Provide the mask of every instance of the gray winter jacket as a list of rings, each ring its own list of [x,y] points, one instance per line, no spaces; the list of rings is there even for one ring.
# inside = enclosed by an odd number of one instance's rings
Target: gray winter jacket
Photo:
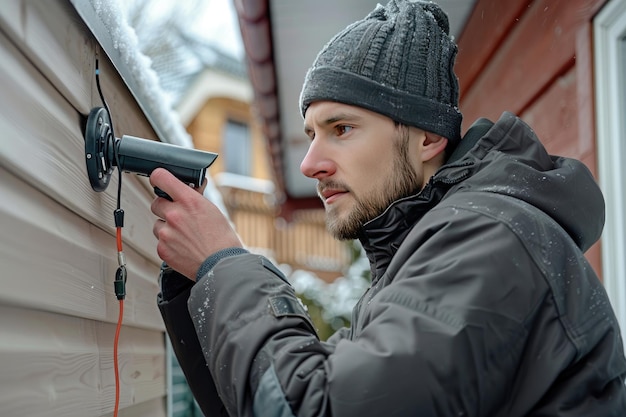
[[[352,323],[325,342],[319,341],[311,322],[286,279],[268,259],[239,250],[217,254],[207,260],[196,284],[172,271],[164,270],[159,305],[176,353],[195,396],[206,415],[277,416],[494,416],[503,417],[532,416],[626,416],[625,361],[619,328],[605,291],[583,254],[599,237],[604,223],[604,198],[588,170],[578,161],[548,155],[530,128],[515,116],[506,113],[493,125],[482,120],[462,142],[462,146],[419,194],[395,202],[381,215],[364,226],[360,239],[369,258],[373,277],[371,286],[354,309]]]

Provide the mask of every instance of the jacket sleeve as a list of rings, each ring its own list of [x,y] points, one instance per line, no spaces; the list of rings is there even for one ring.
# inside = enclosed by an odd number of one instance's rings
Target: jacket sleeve
[[[193,394],[204,415],[209,416],[227,416],[226,411],[219,397],[212,377],[206,364],[187,306],[189,295],[194,283],[165,265],[161,269],[160,277],[162,290],[157,299],[158,305],[174,351]]]
[[[192,290],[188,305],[209,368],[214,378],[217,389],[230,415],[244,416],[263,415],[289,416],[298,410],[303,401],[312,409],[324,410],[326,402],[324,392],[326,360],[333,350],[333,345],[320,342],[308,314],[283,274],[266,258],[251,253],[222,259],[207,275],[200,279]],[[280,368],[281,373],[292,375],[289,386],[283,389],[277,379],[275,368]]]

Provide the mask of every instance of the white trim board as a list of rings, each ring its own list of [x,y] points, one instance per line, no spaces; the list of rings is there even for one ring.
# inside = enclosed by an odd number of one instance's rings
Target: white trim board
[[[599,180],[606,202],[606,223],[602,238],[602,258],[603,280],[622,329],[622,333],[626,332],[626,184],[626,168],[623,163],[626,158],[626,117],[626,44],[626,0],[610,0],[594,20],[594,65],[595,77],[598,163]]]

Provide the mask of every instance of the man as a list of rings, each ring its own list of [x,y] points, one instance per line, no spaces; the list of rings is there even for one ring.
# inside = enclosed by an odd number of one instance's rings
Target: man
[[[320,53],[306,76],[300,100],[310,147],[300,167],[304,174],[318,180],[318,192],[325,205],[329,231],[339,239],[359,238],[371,263],[372,285],[355,307],[350,329],[342,329],[323,343],[286,279],[268,259],[248,253],[218,209],[164,170],[155,170],[150,181],[170,195],[173,202],[158,197],[153,204],[158,255],[164,260],[159,303],[174,349],[197,400],[206,415],[283,416],[626,416],[625,361],[619,328],[605,291],[582,254],[599,238],[604,220],[603,197],[588,170],[578,161],[548,155],[530,128],[514,115],[505,113],[495,124],[481,118],[461,139],[457,80],[453,70],[456,47],[448,35],[448,19],[436,4],[421,1],[393,0],[385,7],[381,6],[334,37]]]

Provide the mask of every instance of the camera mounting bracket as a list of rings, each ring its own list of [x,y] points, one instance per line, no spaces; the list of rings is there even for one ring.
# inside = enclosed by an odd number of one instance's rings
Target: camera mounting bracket
[[[114,141],[109,112],[104,107],[96,107],[91,110],[87,120],[85,131],[85,153],[87,172],[92,189],[97,192],[101,192],[105,190],[109,184],[114,165],[113,156],[113,151]]]

